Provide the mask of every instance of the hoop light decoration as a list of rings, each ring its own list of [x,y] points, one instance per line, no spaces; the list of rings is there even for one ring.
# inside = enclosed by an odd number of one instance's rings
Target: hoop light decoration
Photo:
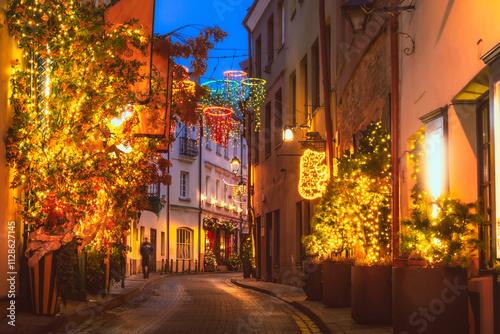
[[[258,78],[248,78],[241,81],[244,91],[245,97],[243,101],[243,105],[245,109],[252,109],[255,115],[255,130],[257,133],[260,129],[260,109],[264,101],[266,96],[265,85],[266,81],[262,79]]]
[[[302,156],[300,160],[299,194],[306,199],[314,199],[322,196],[326,189],[328,178],[328,169],[325,163],[324,164],[326,153],[324,152],[317,152],[307,149]]]
[[[212,141],[220,145],[224,148],[227,148],[229,134],[233,124],[232,121],[233,110],[229,108],[217,106],[213,106],[211,107],[207,107],[203,109],[203,114],[204,112],[206,122],[211,132]]]
[[[238,82],[239,85],[238,90],[239,88],[240,98],[242,101],[245,97],[245,91],[244,86],[240,83],[244,80],[247,79],[247,73],[243,71],[234,70],[224,71],[224,79]]]
[[[236,81],[232,80],[227,80],[213,80],[202,84],[202,87],[207,88],[208,94],[201,99],[201,104],[207,107],[213,107],[211,106],[230,108],[228,109],[236,110],[238,107],[238,103],[240,100],[239,88],[240,84]]]

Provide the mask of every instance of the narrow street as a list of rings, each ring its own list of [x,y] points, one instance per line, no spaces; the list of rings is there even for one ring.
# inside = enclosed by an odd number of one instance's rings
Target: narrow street
[[[123,305],[85,322],[67,332],[68,333],[217,333],[319,333],[320,331],[309,318],[292,306],[276,298],[251,290],[238,287],[230,282],[235,273],[229,274],[208,274],[175,276],[160,280],[146,287],[141,294]]]

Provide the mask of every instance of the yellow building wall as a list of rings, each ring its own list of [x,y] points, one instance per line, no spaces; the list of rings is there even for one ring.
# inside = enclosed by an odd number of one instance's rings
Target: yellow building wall
[[[7,267],[8,255],[8,222],[15,221],[15,210],[14,193],[9,186],[11,178],[11,174],[8,167],[6,167],[6,159],[5,140],[11,117],[11,110],[8,103],[9,89],[9,82],[11,71],[11,62],[16,59],[21,59],[22,55],[13,38],[9,37],[8,30],[5,20],[4,10],[6,6],[6,0],[0,0],[0,139],[0,238],[0,278],[0,297],[7,295],[9,290],[8,282],[4,278],[7,272],[13,271]],[[20,256],[20,242],[19,238],[21,225],[19,219],[16,222],[16,244],[17,248],[16,255],[16,261]]]

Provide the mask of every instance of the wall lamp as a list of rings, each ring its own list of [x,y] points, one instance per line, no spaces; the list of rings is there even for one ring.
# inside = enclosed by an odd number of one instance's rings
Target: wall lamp
[[[363,34],[365,30],[370,15],[376,12],[381,12],[388,13],[392,15],[396,14],[402,11],[408,11],[416,8],[413,6],[400,6],[380,7],[376,7],[372,1],[368,0],[349,0],[341,6],[341,8],[343,15],[347,20],[352,28],[355,34]]]

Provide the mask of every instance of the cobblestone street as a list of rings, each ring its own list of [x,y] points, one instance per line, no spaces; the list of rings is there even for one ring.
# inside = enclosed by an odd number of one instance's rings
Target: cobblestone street
[[[319,330],[310,319],[292,306],[276,298],[251,290],[238,287],[231,283],[230,279],[234,274],[225,274],[184,275],[171,277],[157,281],[144,289],[142,293],[125,304],[72,328],[68,333],[204,333],[319,333]]]

